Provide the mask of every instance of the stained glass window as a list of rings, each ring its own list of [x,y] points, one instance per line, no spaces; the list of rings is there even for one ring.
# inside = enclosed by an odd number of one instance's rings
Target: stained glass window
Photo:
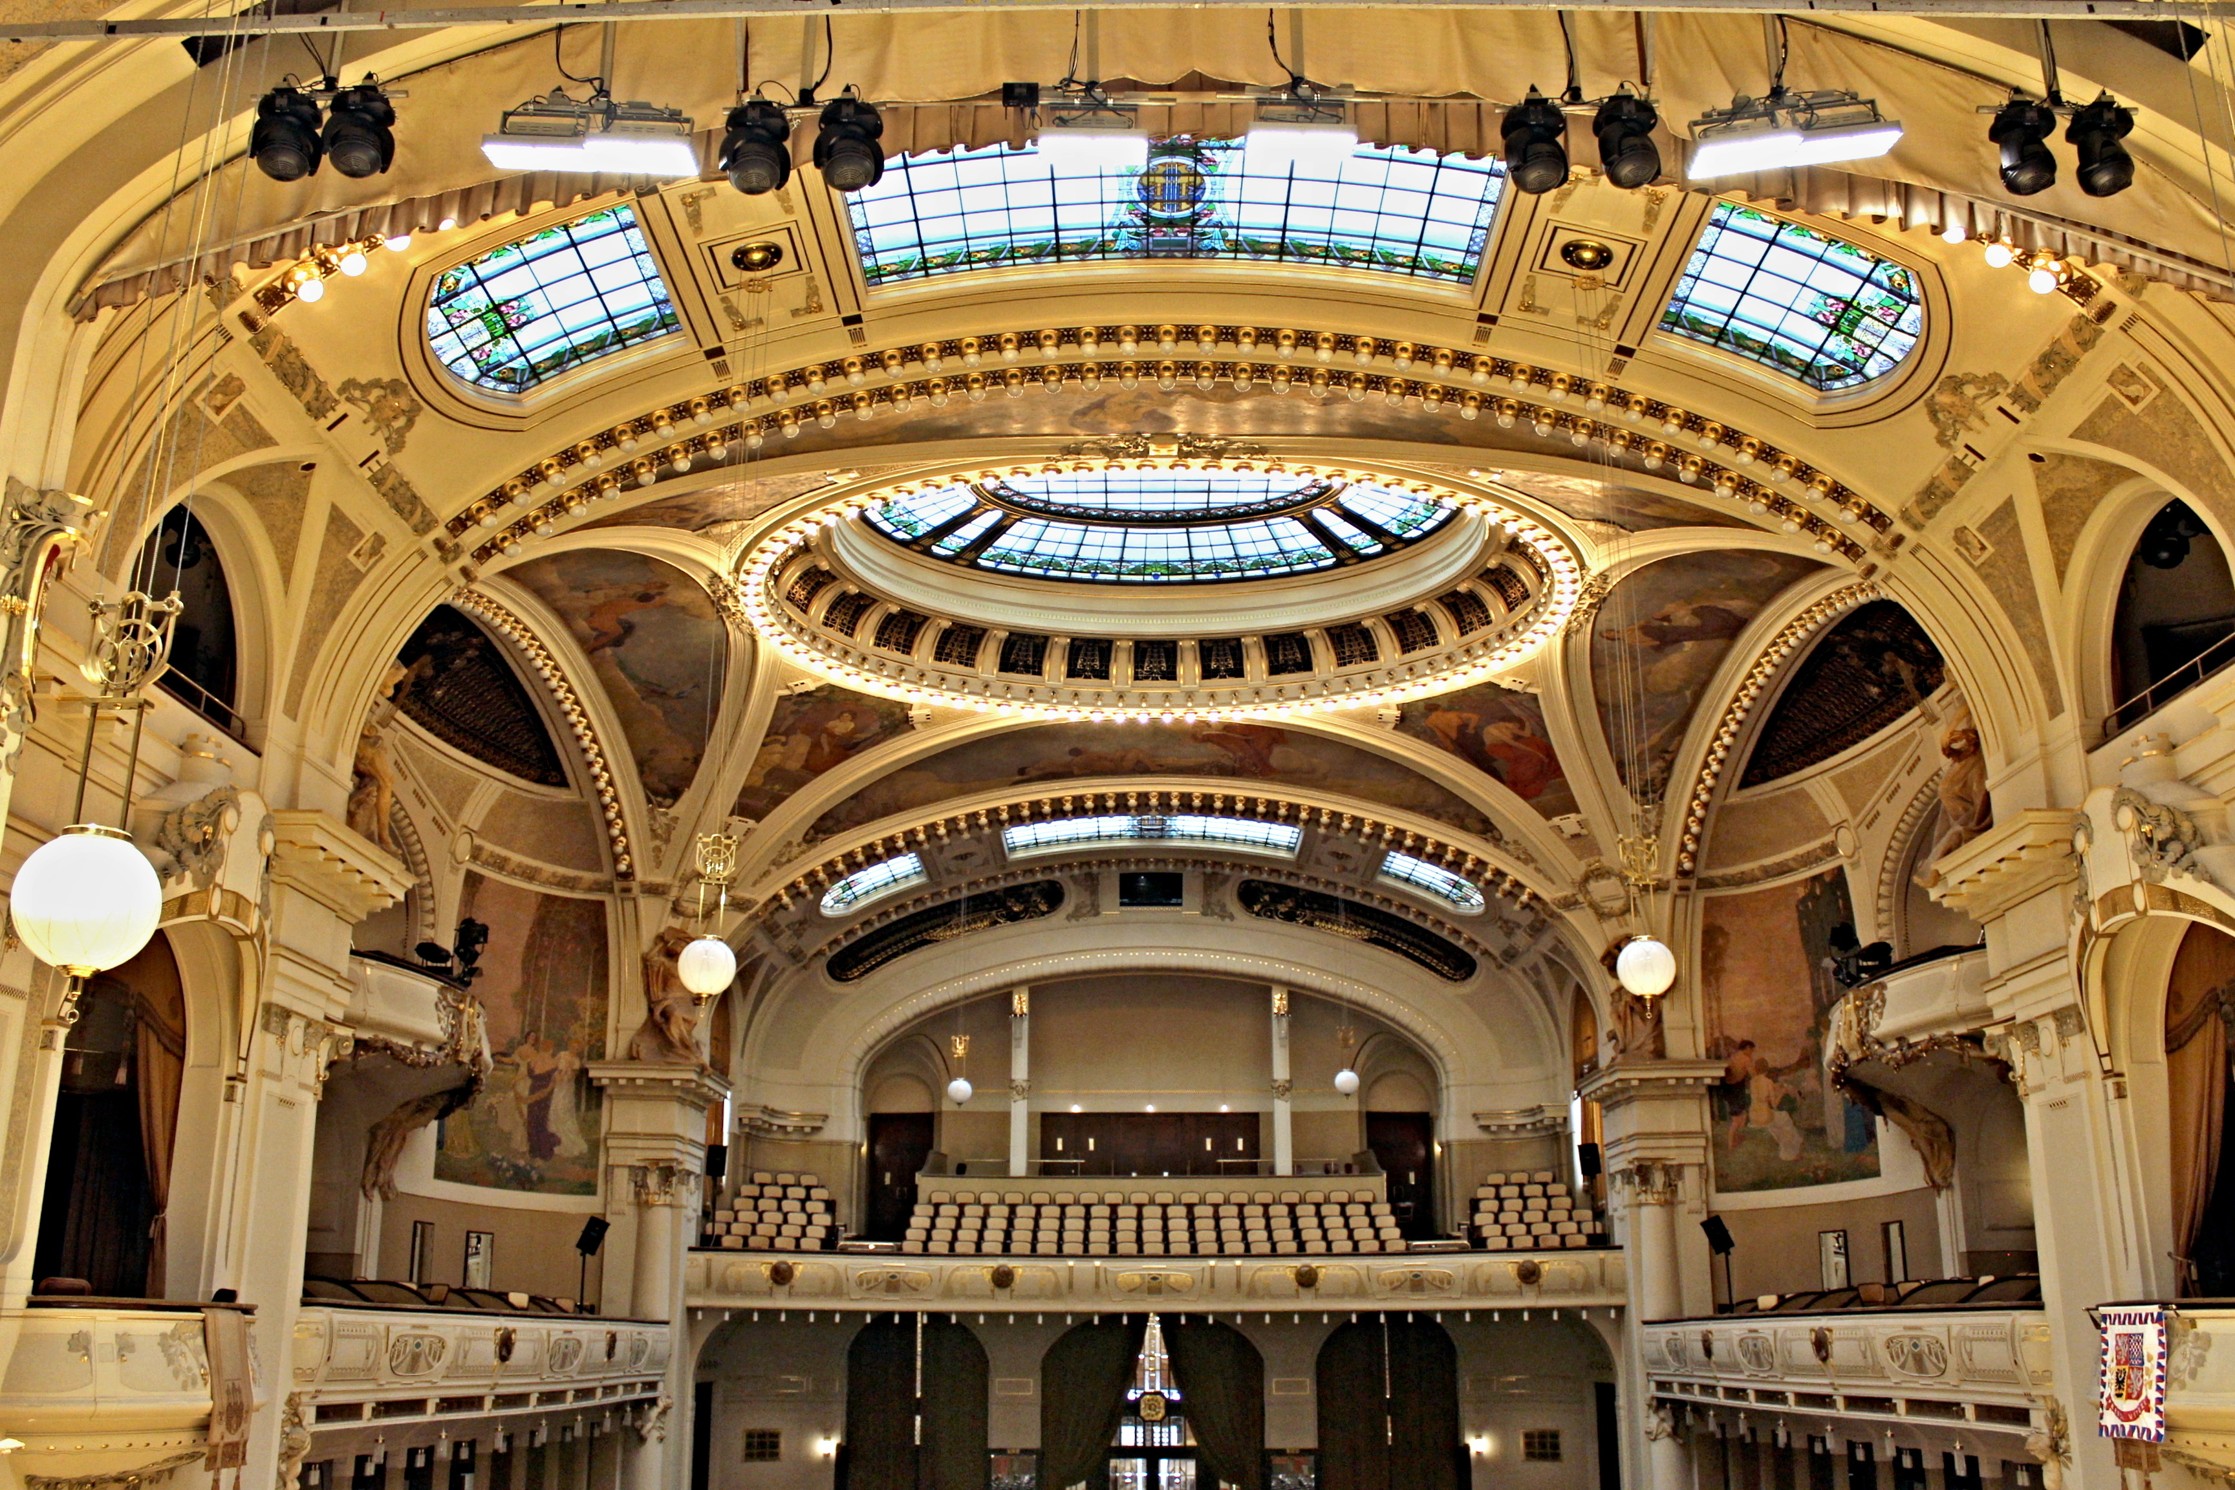
[[[889,537],[931,556],[994,571],[1053,579],[1148,583],[1244,579],[1314,571],[1357,559],[1376,557],[1436,531],[1456,510],[1444,499],[1386,487],[1278,472],[1146,468],[1053,473],[929,488],[888,499],[867,512],[870,523]]]
[[[1892,372],[1910,356],[1922,334],[1923,312],[1918,284],[1912,271],[1845,240],[1739,203],[1719,202],[1661,320],[1662,329],[1757,361],[1824,393],[1854,387]]]
[[[1011,826],[1003,831],[1004,847],[1011,858],[1094,842],[1137,841],[1176,841],[1217,845],[1286,858],[1294,857],[1301,843],[1302,829],[1294,825],[1257,820],[1193,815],[1119,814],[1062,819]]]
[[[1238,259],[1362,269],[1446,283],[1471,284],[1479,267],[1504,176],[1499,162],[1419,149],[1366,145],[1335,165],[1252,171],[1241,141],[1175,136],[1152,142],[1146,167],[1087,166],[1061,174],[1037,149],[1000,146],[907,155],[891,162],[879,184],[846,197],[865,278],[871,286],[1003,266],[1118,259]]]
[[[675,331],[680,321],[631,206],[616,205],[542,229],[440,273],[430,294],[425,327],[431,351],[451,374],[474,387],[516,394],[589,362]]]
[[[928,877],[919,856],[911,851],[871,865],[840,879],[826,891],[820,902],[821,912],[828,917],[846,914],[869,902],[926,882]]]
[[[1381,878],[1425,893],[1445,903],[1462,914],[1471,915],[1481,913],[1487,907],[1484,895],[1472,881],[1413,856],[1393,851],[1386,855],[1380,871]]]

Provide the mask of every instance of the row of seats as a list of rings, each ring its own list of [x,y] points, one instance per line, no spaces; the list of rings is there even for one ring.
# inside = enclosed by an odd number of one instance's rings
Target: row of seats
[[[1381,1198],[1372,1188],[1298,1189],[1259,1188],[1184,1194],[1150,1189],[1064,1191],[966,1190],[948,1192],[929,1198],[938,1203],[1020,1206],[1027,1205],[1074,1204],[1120,1206],[1219,1205],[1223,1204],[1268,1206],[1273,1204],[1374,1203]]]
[[[816,1174],[759,1171],[737,1186],[731,1207],[715,1209],[704,1226],[701,1245],[732,1250],[801,1251],[834,1250],[841,1232],[832,1212],[832,1196]]]
[[[1492,1251],[1582,1248],[1604,1243],[1603,1224],[1586,1208],[1578,1206],[1573,1193],[1548,1170],[1487,1174],[1475,1190],[1471,1229],[1479,1246]]]
[[[1389,1204],[1361,1191],[1264,1192],[1271,1198],[1290,1193],[1295,1199],[1182,1201],[1175,1192],[1094,1192],[1089,1196],[1037,1199],[1028,1190],[1020,1201],[942,1198],[918,1202],[902,1243],[902,1251],[938,1254],[993,1255],[1239,1256],[1307,1252],[1357,1253],[1404,1251],[1406,1246]]]

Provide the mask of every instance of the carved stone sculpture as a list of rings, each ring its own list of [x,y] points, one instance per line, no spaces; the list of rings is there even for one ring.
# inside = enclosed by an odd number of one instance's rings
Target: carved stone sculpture
[[[353,764],[354,780],[346,811],[349,827],[386,851],[394,852],[398,846],[391,823],[396,797],[396,779],[393,764],[378,728],[368,723],[360,736]]]
[[[675,961],[690,938],[681,927],[666,927],[642,960],[646,1005],[646,1018],[629,1040],[629,1058],[650,1063],[705,1065],[697,1043],[698,1005],[693,995],[682,985]]]
[[[1994,825],[1981,740],[1967,705],[1958,705],[1943,719],[1940,750],[1947,763],[1936,784],[1942,830],[1923,861],[1917,876],[1919,886],[1930,889],[1939,882],[1938,861],[1978,836]]]

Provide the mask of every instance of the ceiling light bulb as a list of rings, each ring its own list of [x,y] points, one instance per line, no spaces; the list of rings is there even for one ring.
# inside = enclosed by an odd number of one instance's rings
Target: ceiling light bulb
[[[2015,252],[2010,244],[1997,240],[1986,244],[1983,251],[1985,261],[1990,267],[2001,268],[2009,266],[2015,260]]]
[[[1649,935],[1640,934],[1629,938],[1617,956],[1616,976],[1626,990],[1636,996],[1649,999],[1665,994],[1675,981],[1677,970],[1675,955],[1663,942]]]
[[[1347,1097],[1356,1095],[1361,1085],[1361,1078],[1355,1070],[1347,1066],[1336,1073],[1333,1079],[1333,1086],[1340,1095]]]
[[[346,276],[355,277],[361,275],[367,267],[367,258],[363,250],[352,248],[343,254],[338,263],[339,271]]]
[[[408,249],[412,242],[412,235],[408,233],[390,235],[385,238],[383,246],[392,251],[402,252]]]
[[[2054,293],[2059,286],[2060,278],[2054,270],[2046,266],[2037,266],[2028,273],[2028,285],[2035,293],[2043,295]]]
[[[1952,245],[1962,244],[1969,235],[1966,227],[1961,221],[1951,221],[1942,231],[1940,235],[1943,242]]]
[[[296,289],[296,297],[305,303],[315,303],[323,298],[326,288],[322,279],[314,276],[301,282]]]
[[[974,1087],[965,1077],[957,1076],[947,1085],[946,1092],[950,1100],[957,1106],[966,1105],[974,1094]]]

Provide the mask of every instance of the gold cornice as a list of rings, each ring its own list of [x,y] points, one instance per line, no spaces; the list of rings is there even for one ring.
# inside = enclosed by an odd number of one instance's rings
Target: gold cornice
[[[1507,428],[1526,420],[1541,438],[1561,432],[1579,447],[1600,446],[1648,473],[1669,465],[1680,478],[1808,535],[1824,551],[1861,565],[1868,553],[1841,525],[1887,534],[1893,519],[1844,484],[1759,436],[1626,387],[1506,357],[1324,330],[1227,325],[1095,326],[1004,331],[860,352],[801,364],[668,404],[551,451],[449,518],[447,532],[461,541],[477,527],[495,530],[474,552],[483,565],[622,490],[623,478],[654,486],[664,466],[680,472],[705,459],[726,463],[798,430],[806,419],[830,428],[848,414],[861,419],[949,400],[1145,381],[1170,391],[1184,386],[1333,392],[1416,404],[1473,419],[1487,413]]]

